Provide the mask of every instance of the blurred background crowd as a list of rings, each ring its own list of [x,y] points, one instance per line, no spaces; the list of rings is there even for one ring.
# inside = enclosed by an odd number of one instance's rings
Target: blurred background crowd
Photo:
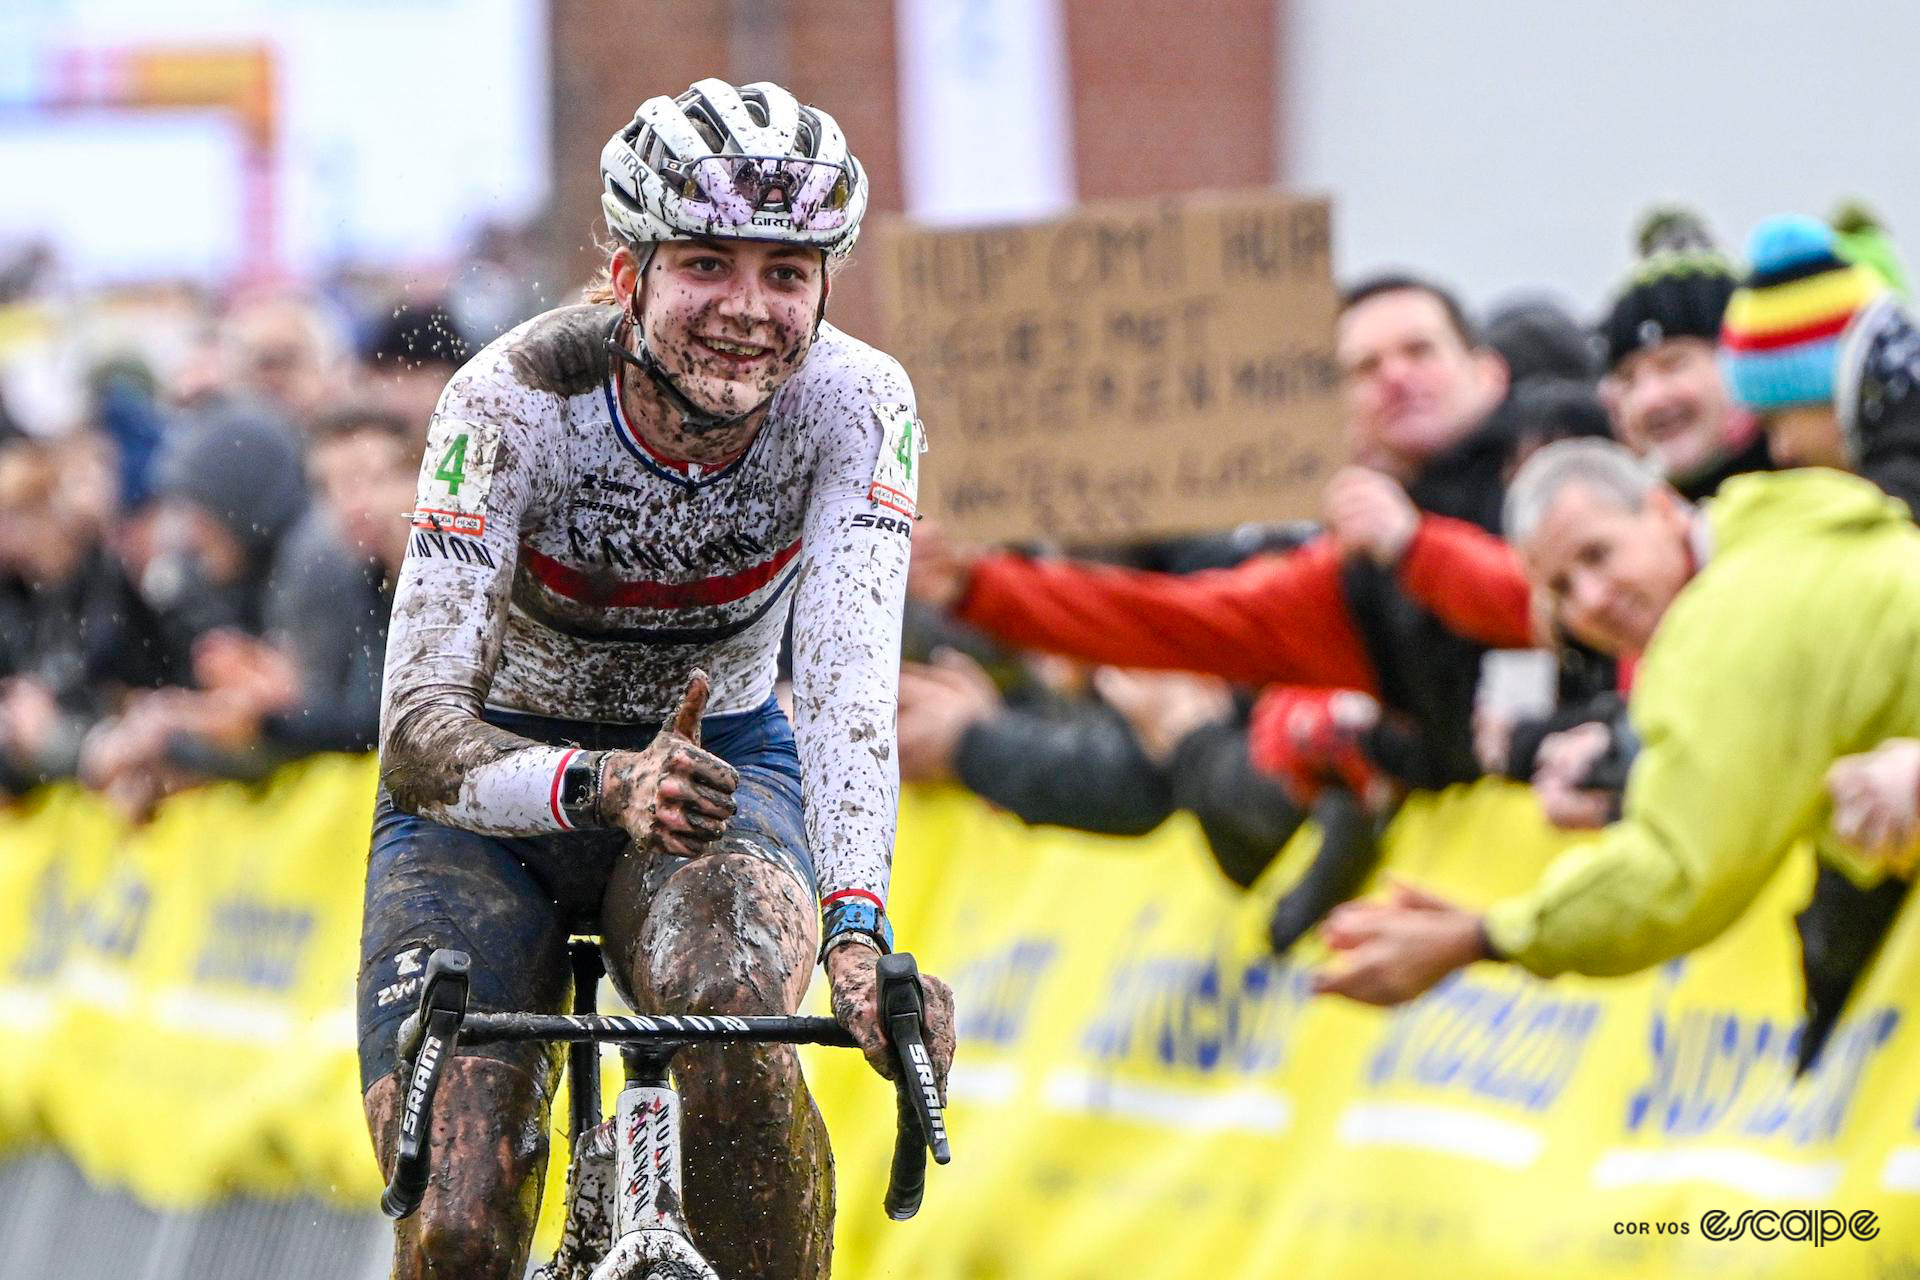
[[[52,425],[0,409],[0,666],[0,785],[14,795],[47,781],[78,777],[141,816],[166,792],[208,777],[255,778],[308,751],[366,751],[375,743],[386,616],[429,416],[448,375],[513,315],[539,309],[534,299],[479,298],[374,274],[215,292],[175,286],[82,300],[80,320],[52,304],[58,262],[30,248],[9,267],[6,307],[24,344],[44,325],[63,339],[43,346],[49,359],[78,360],[75,400]],[[514,276],[512,235],[501,233],[477,252],[502,256],[502,279]],[[114,326],[139,327],[139,345],[118,345]],[[168,355],[142,358],[163,334]]]
[[[1496,774],[1531,783],[1554,824],[1596,828],[1615,818],[1637,744],[1625,713],[1636,648],[1600,609],[1580,638],[1537,616],[1518,568],[1497,543],[1507,480],[1537,448],[1577,436],[1618,440],[1695,502],[1743,472],[1813,464],[1857,471],[1909,503],[1920,494],[1920,345],[1906,319],[1906,276],[1893,240],[1865,207],[1848,203],[1830,219],[1770,217],[1733,253],[1686,207],[1654,209],[1633,229],[1616,289],[1578,309],[1533,294],[1475,314],[1443,284],[1413,272],[1379,273],[1346,283],[1336,340],[1349,459],[1326,487],[1320,521],[1277,522],[1091,552],[1139,571],[1142,613],[1126,619],[1079,610],[1073,581],[1050,577],[1045,547],[997,553],[954,545],[934,519],[919,529],[900,705],[900,764],[906,781],[955,781],[1026,820],[1119,835],[1145,834],[1179,810],[1196,816],[1227,879],[1249,887],[1309,815],[1329,834],[1313,869],[1279,904],[1271,940],[1282,951],[1366,881],[1377,835],[1405,795]],[[30,245],[4,271],[12,328],[78,326],[42,349],[81,364],[65,416],[0,419],[0,783],[14,797],[48,781],[77,778],[138,819],[170,792],[213,778],[258,778],[310,751],[368,751],[376,739],[385,627],[428,419],[452,371],[506,326],[541,309],[522,240],[495,229],[461,258],[487,269],[439,282],[367,272],[218,290],[159,286],[55,305],[58,259]],[[1208,614],[1245,607],[1266,619],[1269,651],[1227,652]],[[1885,923],[1900,898],[1898,885],[1852,904]],[[1122,655],[1106,665],[1044,651]]]
[[[173,286],[91,299],[77,335],[48,351],[83,360],[78,401],[59,423],[24,422],[0,403],[0,564],[4,571],[0,761],[7,792],[77,775],[140,806],[194,777],[256,777],[290,755],[373,745],[385,617],[430,414],[451,372],[508,324],[542,309],[530,291],[513,304],[374,275],[218,293]],[[1748,268],[1682,207],[1650,212],[1617,292],[1584,314],[1540,296],[1505,303],[1476,318],[1444,284],[1412,273],[1371,275],[1345,287],[1338,345],[1351,463],[1327,489],[1325,519],[1241,526],[1214,534],[1093,550],[1100,559],[1179,576],[1297,551],[1318,570],[1324,557],[1393,569],[1429,511],[1497,534],[1505,481],[1536,448],[1562,438],[1613,438],[1646,459],[1687,498],[1699,501],[1736,473],[1816,464],[1861,470],[1902,500],[1920,494],[1920,409],[1839,364],[1844,350],[1864,360],[1872,344],[1833,341],[1857,315],[1889,328],[1904,311],[1906,286],[1897,250],[1866,209],[1849,204],[1830,226],[1802,216],[1768,220],[1755,244],[1823,238],[1833,277],[1851,292],[1807,353],[1830,365],[1806,387],[1738,389],[1732,370],[1749,335],[1722,325],[1739,285],[1761,302],[1767,263]],[[1471,574],[1445,577],[1396,596],[1386,580],[1342,599],[1373,672],[1344,697],[1331,674],[1351,655],[1303,654],[1317,696],[1257,690],[1221,680],[1083,664],[1002,644],[956,609],[969,570],[935,521],[921,532],[901,708],[902,769],[911,780],[954,778],[1028,820],[1135,835],[1182,808],[1201,816],[1231,877],[1248,881],[1330,781],[1380,805],[1407,787],[1441,787],[1489,771],[1538,780],[1547,811],[1567,826],[1599,825],[1632,753],[1617,710],[1631,673],[1564,636],[1557,653],[1481,661],[1556,636],[1524,634],[1456,656],[1401,636],[1368,612],[1438,594],[1441,619],[1487,607]],[[15,327],[66,323],[46,302],[53,263],[30,250],[5,270]],[[1274,584],[1273,617],[1322,640],[1325,601],[1296,599],[1298,582]],[[160,369],[114,337],[136,323],[148,348],[162,329],[177,354]],[[478,251],[513,279],[514,237],[501,231]],[[1572,759],[1597,761],[1600,787],[1572,787]],[[1151,665],[1179,666],[1178,636],[1167,636]],[[1249,769],[1248,724],[1259,724],[1259,766]],[[1611,724],[1606,748],[1593,733],[1568,726]],[[1193,668],[1218,666],[1222,655],[1193,653]],[[1843,391],[1876,402],[1835,407]]]
[[[386,627],[429,419],[445,382],[481,345],[578,292],[605,261],[595,237],[598,149],[643,98],[707,76],[777,80],[835,113],[872,178],[875,213],[955,226],[1063,214],[1085,201],[1257,186],[1331,197],[1342,449],[1313,516],[1121,546],[970,547],[929,518],[917,526],[897,727],[903,780],[959,785],[1027,822],[1133,837],[1190,814],[1227,883],[1250,889],[1309,818],[1325,838],[1271,913],[1269,943],[1284,952],[1368,884],[1387,824],[1412,796],[1495,775],[1529,787],[1555,827],[1590,830],[1616,820],[1639,743],[1626,713],[1647,621],[1632,596],[1567,600],[1548,617],[1503,529],[1510,480],[1536,450],[1570,438],[1618,442],[1691,503],[1745,473],[1817,466],[1851,472],[1920,508],[1920,347],[1903,244],[1920,244],[1920,181],[1873,124],[1903,120],[1920,17],[1868,0],[1825,5],[1817,41],[1794,0],[1541,7],[1518,0],[1381,8],[1326,0],[1218,0],[1205,23],[1176,0],[277,0],[33,0],[0,16],[0,160],[18,183],[0,206],[0,805],[75,779],[139,822],[171,794],[213,779],[263,780],[290,759],[375,746]],[[1824,866],[1800,931],[1814,1049],[1895,918],[1907,882],[1860,889]],[[833,288],[833,321],[884,348],[869,241]]]
[[[480,344],[560,300],[598,264],[572,226],[592,198],[591,169],[566,167],[640,94],[710,70],[779,75],[838,112],[874,174],[878,201],[940,221],[1049,212],[1080,195],[1138,193],[1244,181],[1246,158],[1206,149],[1280,144],[1324,168],[1316,78],[1285,91],[1314,47],[1337,51],[1348,36],[1321,6],[1243,5],[1268,45],[1227,47],[1204,31],[1145,83],[1125,72],[1124,25],[1078,6],[992,5],[963,17],[920,3],[898,7],[890,50],[867,31],[824,53],[808,37],[845,14],[757,3],[686,19],[685,46],[622,92],[582,92],[598,11],[483,4],[476,27],[540,30],[548,40],[552,208],[519,221],[483,219],[429,252],[268,250],[300,235],[242,218],[249,253],[212,272],[97,261],[88,243],[47,226],[8,233],[0,276],[0,792],[76,777],[138,818],[168,793],[210,778],[256,778],[306,752],[368,750],[375,741],[385,624],[428,418],[445,380]],[[1575,436],[1617,439],[1693,501],[1741,472],[1812,464],[1858,471],[1907,501],[1920,491],[1920,406],[1905,273],[1893,238],[1865,204],[1716,228],[1692,204],[1660,205],[1612,231],[1613,283],[1584,293],[1581,279],[1504,280],[1481,307],[1426,268],[1422,238],[1382,244],[1373,205],[1346,217],[1336,189],[1336,222],[1365,228],[1366,262],[1349,253],[1336,341],[1348,462],[1328,483],[1320,517],[1092,552],[1140,571],[1146,611],[1133,619],[1074,612],[1072,584],[1047,577],[1046,559],[956,547],[934,523],[920,529],[898,727],[907,780],[954,780],[1026,820],[1124,835],[1148,832],[1179,810],[1196,815],[1228,880],[1249,886],[1310,813],[1330,834],[1320,859],[1275,915],[1272,941],[1283,950],[1365,880],[1378,830],[1406,794],[1497,773],[1531,784],[1556,825],[1592,828],[1615,817],[1636,745],[1624,712],[1635,660],[1630,642],[1598,648],[1537,618],[1498,543],[1505,482],[1540,445]],[[1197,151],[1167,136],[1120,176],[1104,159],[1115,138],[1087,121],[1193,93],[1219,125]],[[1272,652],[1223,653],[1204,615],[1245,605],[1269,620]],[[897,117],[831,75],[834,53],[900,76]],[[985,145],[1000,158],[995,184],[955,187],[959,154]],[[871,328],[871,283],[835,298],[842,324]],[[955,128],[1012,111],[1024,121],[1019,138]],[[995,605],[1014,598],[1061,602],[1040,620]],[[81,92],[59,82],[24,91],[44,106]],[[1055,656],[1042,648],[1125,655],[1107,665]],[[1543,225],[1516,260],[1553,257]],[[29,32],[50,47],[72,34],[51,21]],[[75,32],[113,15],[80,5]],[[953,148],[956,164],[929,170],[934,145]],[[964,64],[976,86],[933,83]],[[1049,87],[1033,75],[1063,61],[1067,76]],[[1277,158],[1251,176],[1285,177]]]

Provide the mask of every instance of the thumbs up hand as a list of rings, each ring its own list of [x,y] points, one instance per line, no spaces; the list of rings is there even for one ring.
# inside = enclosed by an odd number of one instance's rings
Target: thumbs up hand
[[[683,698],[651,744],[642,751],[611,751],[604,762],[600,812],[607,825],[625,830],[639,849],[663,851],[685,857],[698,856],[723,834],[737,807],[733,796],[739,776],[730,765],[700,747],[700,725],[710,692],[709,676],[695,669]]]

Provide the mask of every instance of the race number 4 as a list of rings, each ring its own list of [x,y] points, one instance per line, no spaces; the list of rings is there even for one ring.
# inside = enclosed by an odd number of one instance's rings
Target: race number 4
[[[911,518],[915,516],[919,473],[918,457],[927,447],[924,428],[908,404],[887,404],[875,406],[875,413],[882,427],[882,439],[868,493],[869,501]]]
[[[463,430],[455,437],[442,454],[434,477],[446,485],[449,496],[456,497],[465,478],[465,459],[470,433]]]
[[[431,423],[418,485],[416,506],[411,520],[415,526],[436,533],[481,537],[485,533],[487,500],[493,478],[498,427],[455,418],[436,416]]]

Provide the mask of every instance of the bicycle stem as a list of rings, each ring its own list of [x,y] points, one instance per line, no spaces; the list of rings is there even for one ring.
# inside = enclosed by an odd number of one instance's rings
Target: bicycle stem
[[[666,1228],[685,1234],[681,1132],[681,1102],[668,1077],[668,1066],[673,1050],[627,1049],[627,1081],[616,1106],[616,1218],[613,1237],[617,1240],[634,1231]]]

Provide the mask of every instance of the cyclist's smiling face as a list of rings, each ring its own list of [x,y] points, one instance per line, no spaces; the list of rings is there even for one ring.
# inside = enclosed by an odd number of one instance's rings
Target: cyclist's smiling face
[[[707,412],[728,415],[741,413],[764,401],[798,369],[810,346],[827,283],[822,251],[814,248],[773,243],[697,239],[660,243],[641,282],[640,312],[646,343],[685,396]]]

